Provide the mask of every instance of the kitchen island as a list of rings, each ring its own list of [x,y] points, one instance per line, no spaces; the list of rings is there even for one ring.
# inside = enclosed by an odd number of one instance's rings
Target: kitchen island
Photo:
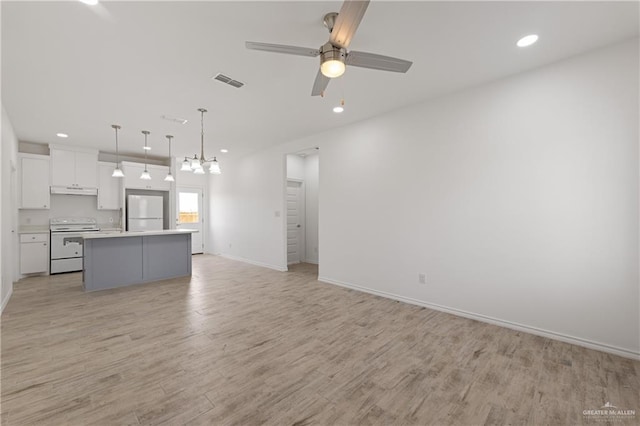
[[[83,271],[83,284],[85,291],[95,291],[191,275],[191,234],[194,230],[163,230],[157,231],[122,232],[94,232],[81,234],[84,240]]]

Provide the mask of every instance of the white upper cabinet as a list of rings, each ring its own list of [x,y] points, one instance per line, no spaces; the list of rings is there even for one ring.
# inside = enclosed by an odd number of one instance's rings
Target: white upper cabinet
[[[50,145],[51,169],[51,186],[59,186],[85,188],[97,188],[97,180],[98,150],[80,150],[69,147],[63,147],[55,145]]]
[[[57,150],[51,149],[50,151],[51,163],[51,184],[54,186],[72,186],[75,182],[75,153],[70,151]]]
[[[127,162],[122,162],[123,173],[125,174],[124,183],[125,188],[142,189],[165,191],[170,191],[171,187],[171,182],[163,181],[169,171],[169,167],[165,166],[151,165],[147,165],[147,170],[151,176],[151,180],[146,180],[140,179],[140,176],[144,170],[144,164]]]
[[[123,178],[111,177],[116,164],[115,163],[99,162],[98,165],[98,185],[97,206],[98,210],[118,210],[121,206],[121,183]]]
[[[76,164],[75,162],[76,182],[80,187],[97,187],[98,185],[97,179],[98,153],[75,152],[75,156]]]
[[[50,209],[49,176],[50,160],[49,156],[30,154],[19,154],[20,175],[20,208],[25,209]]]

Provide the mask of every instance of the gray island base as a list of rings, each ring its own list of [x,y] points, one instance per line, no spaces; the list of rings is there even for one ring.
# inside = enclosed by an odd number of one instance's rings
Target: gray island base
[[[85,291],[96,291],[185,276],[190,276],[192,271],[191,254],[191,231],[185,230],[167,230],[159,231],[104,233],[87,233],[83,235],[84,241],[83,283]]]

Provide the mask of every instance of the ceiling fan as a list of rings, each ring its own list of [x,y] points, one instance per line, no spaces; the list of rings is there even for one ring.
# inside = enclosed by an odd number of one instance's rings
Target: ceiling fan
[[[341,76],[344,72],[347,65],[386,71],[406,73],[412,65],[411,61],[371,53],[347,50],[369,4],[369,0],[346,0],[343,4],[339,13],[333,12],[324,15],[324,25],[328,28],[330,35],[329,41],[317,49],[294,46],[254,42],[246,41],[246,47],[250,49],[303,56],[315,57],[320,56],[320,67],[315,80],[312,91],[312,96],[323,95],[324,91],[332,78]]]

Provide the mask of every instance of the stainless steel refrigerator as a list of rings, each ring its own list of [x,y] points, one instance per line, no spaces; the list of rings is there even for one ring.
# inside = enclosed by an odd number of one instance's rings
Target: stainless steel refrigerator
[[[127,200],[127,231],[145,231],[162,230],[164,221],[163,218],[163,197],[159,196],[128,195]]]

